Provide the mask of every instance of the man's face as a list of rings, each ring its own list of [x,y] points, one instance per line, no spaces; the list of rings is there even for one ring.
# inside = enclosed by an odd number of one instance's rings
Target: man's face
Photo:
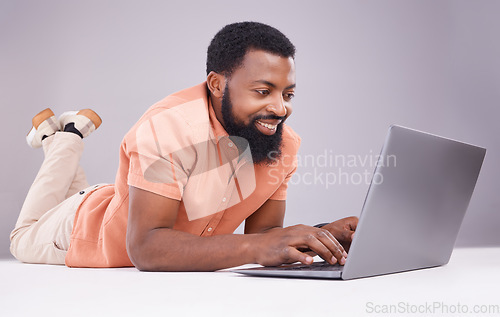
[[[257,50],[247,52],[241,66],[233,72],[225,87],[221,108],[225,128],[228,133],[246,139],[249,143],[254,163],[261,164],[267,164],[272,163],[271,157],[277,159],[281,151],[281,141],[283,122],[292,113],[291,100],[294,96],[295,84],[295,65],[293,59],[278,56],[264,51]]]

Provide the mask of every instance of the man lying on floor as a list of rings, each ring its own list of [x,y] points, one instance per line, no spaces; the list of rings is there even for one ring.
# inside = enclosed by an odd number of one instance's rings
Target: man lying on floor
[[[31,147],[43,147],[45,159],[27,196],[15,228],[11,234],[11,253],[20,261],[32,263],[63,264],[72,267],[114,267],[135,266],[140,270],[163,271],[209,271],[251,263],[272,266],[299,261],[311,265],[315,253],[331,264],[344,264],[357,222],[357,217],[346,218],[318,227],[299,225],[283,228],[287,184],[297,167],[297,153],[301,138],[284,122],[292,112],[291,101],[295,92],[295,47],[281,32],[267,25],[253,22],[228,24],[215,35],[208,48],[206,82],[170,95],[149,108],[125,136],[121,144],[118,170],[115,184],[89,186],[79,162],[83,149],[83,139],[101,125],[101,118],[91,109],[65,113],[57,119],[49,108],[32,118],[33,127],[26,139]],[[244,220],[245,234],[232,234]]]

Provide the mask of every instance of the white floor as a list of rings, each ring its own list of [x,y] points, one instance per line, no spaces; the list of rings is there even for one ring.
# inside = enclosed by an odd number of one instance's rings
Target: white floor
[[[439,303],[447,305],[469,305],[468,309],[477,304],[484,305],[500,304],[500,248],[479,248],[475,249],[456,249],[449,264],[442,267],[350,281],[310,280],[247,277],[229,272],[191,273],[150,273],[140,272],[133,268],[107,269],[73,269],[61,266],[23,264],[13,260],[0,260],[0,316],[216,316],[313,316],[334,316],[341,312],[348,316],[361,316],[378,315],[370,312],[375,307],[382,308],[386,305],[404,303],[419,307]],[[427,313],[407,314],[414,316],[432,315]],[[433,315],[462,316],[458,314],[437,314]],[[500,312],[486,316],[500,316]],[[384,316],[395,316],[400,314],[384,314]]]

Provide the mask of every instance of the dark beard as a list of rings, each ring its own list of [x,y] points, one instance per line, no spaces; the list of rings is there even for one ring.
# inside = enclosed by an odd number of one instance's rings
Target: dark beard
[[[247,141],[250,147],[253,163],[261,165],[270,165],[281,157],[283,122],[277,125],[276,132],[272,135],[265,135],[260,132],[255,125],[257,120],[264,119],[284,119],[283,117],[275,116],[260,116],[253,118],[248,125],[238,122],[233,114],[233,106],[230,100],[228,85],[226,85],[222,100],[221,109],[223,119],[226,132],[231,136],[242,138]],[[236,143],[241,153],[247,147],[236,140],[239,138],[234,138],[233,142]]]

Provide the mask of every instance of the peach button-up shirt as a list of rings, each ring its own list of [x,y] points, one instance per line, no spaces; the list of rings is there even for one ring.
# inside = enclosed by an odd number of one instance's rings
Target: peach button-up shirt
[[[206,82],[168,96],[151,107],[130,130],[123,139],[120,149],[120,159],[115,184],[100,187],[87,194],[77,211],[69,249],[66,258],[66,265],[73,267],[113,267],[132,266],[126,250],[126,235],[129,201],[129,185],[166,197],[181,201],[174,229],[202,236],[233,233],[238,226],[269,199],[286,200],[287,184],[297,167],[297,153],[301,138],[289,127],[284,125],[283,135],[282,156],[267,166],[253,164],[249,147],[241,138],[229,136],[217,119],[208,97]]]

